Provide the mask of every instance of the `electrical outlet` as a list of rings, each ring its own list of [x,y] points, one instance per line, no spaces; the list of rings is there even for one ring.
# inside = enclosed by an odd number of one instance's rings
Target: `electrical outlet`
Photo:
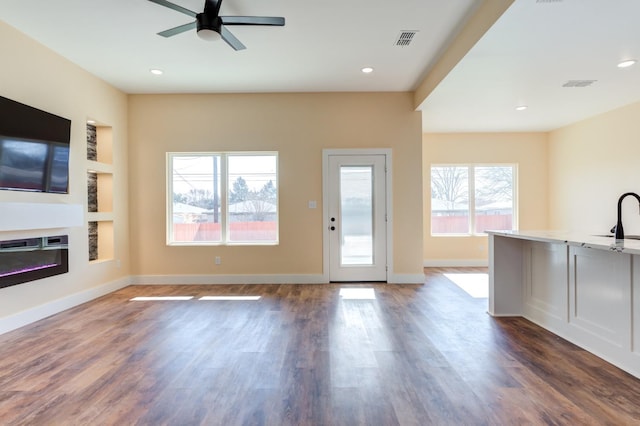
[[[220,265],[221,263],[221,258],[220,256],[216,256],[215,259],[215,263],[216,265]]]

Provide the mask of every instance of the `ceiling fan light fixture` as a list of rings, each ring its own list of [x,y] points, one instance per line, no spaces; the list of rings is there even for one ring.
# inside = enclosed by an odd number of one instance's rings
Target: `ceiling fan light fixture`
[[[221,39],[221,37],[219,33],[212,29],[208,29],[204,28],[202,29],[198,29],[197,34],[200,39],[207,41],[216,41]]]

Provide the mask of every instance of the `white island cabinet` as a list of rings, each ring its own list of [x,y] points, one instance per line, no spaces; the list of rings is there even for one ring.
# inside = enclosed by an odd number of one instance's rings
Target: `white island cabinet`
[[[493,316],[522,316],[587,350],[640,378],[640,241],[631,239],[617,244],[612,238],[554,231],[489,231],[489,313]]]

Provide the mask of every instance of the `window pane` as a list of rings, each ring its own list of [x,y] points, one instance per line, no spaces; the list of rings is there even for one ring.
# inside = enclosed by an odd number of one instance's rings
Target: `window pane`
[[[475,168],[475,232],[480,233],[490,230],[513,230],[513,166],[484,166]]]
[[[340,203],[342,223],[340,227],[341,231],[341,265],[373,265],[373,166],[341,166],[340,171]]]
[[[229,184],[228,199],[228,238],[230,242],[278,242],[278,216],[277,207],[278,203],[277,186],[277,155],[228,155],[228,180]]]
[[[431,224],[432,234],[468,234],[470,230],[469,227],[469,200],[468,179],[469,173],[467,167],[445,166],[431,167]]]
[[[220,193],[220,156],[214,155],[173,155],[172,160],[172,173],[173,211],[171,228],[172,232],[170,240],[174,242],[221,242]]]

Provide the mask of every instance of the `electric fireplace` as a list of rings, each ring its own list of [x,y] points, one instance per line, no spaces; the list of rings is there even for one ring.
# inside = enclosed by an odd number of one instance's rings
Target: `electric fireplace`
[[[68,272],[68,236],[64,235],[23,239],[16,240],[0,241],[0,288],[11,286]]]

